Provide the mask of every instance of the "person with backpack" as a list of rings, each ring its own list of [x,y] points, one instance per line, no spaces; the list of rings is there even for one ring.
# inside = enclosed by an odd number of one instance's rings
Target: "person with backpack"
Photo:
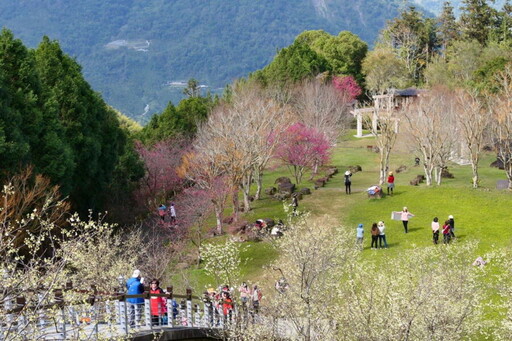
[[[164,204],[160,204],[160,206],[158,208],[158,213],[163,223],[165,220],[166,212],[167,208]]]
[[[380,232],[378,227],[377,223],[373,223],[371,230],[371,236],[372,240],[371,241],[371,249],[377,249],[378,245],[378,241]]]
[[[450,236],[451,238],[455,238],[454,230],[455,228],[455,224],[453,215],[449,215],[448,219],[450,227]]]
[[[443,232],[442,230],[443,236],[443,243],[445,244],[449,244],[450,242],[451,237],[450,230],[450,225],[449,220],[446,220],[444,225],[443,226]]]
[[[351,179],[352,173],[348,170],[347,170],[344,175],[344,182],[345,186],[346,194],[351,194]]]
[[[167,325],[167,301],[165,297],[161,296],[150,296],[150,305],[152,325]],[[164,294],[164,290],[160,288],[158,279],[153,279],[150,283],[150,294]]]

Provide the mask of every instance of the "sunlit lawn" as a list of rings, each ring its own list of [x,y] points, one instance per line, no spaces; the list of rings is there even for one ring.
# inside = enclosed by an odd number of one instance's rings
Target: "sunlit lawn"
[[[313,194],[304,197],[299,206],[300,210],[309,210],[313,216],[329,215],[346,228],[355,231],[357,224],[364,223],[366,236],[365,249],[360,257],[385,264],[386,257],[396,257],[414,247],[432,246],[430,223],[436,215],[442,223],[450,214],[455,216],[457,243],[473,240],[478,240],[478,248],[474,258],[492,250],[509,247],[512,239],[512,226],[510,210],[512,203],[512,193],[496,189],[496,180],[505,179],[504,172],[488,166],[495,159],[492,153],[485,154],[480,165],[481,189],[471,189],[471,166],[449,165],[449,171],[454,174],[454,179],[443,179],[442,186],[410,186],[409,181],[424,170],[420,167],[414,167],[414,154],[399,146],[392,156],[390,169],[394,170],[404,164],[409,168],[403,173],[395,174],[396,186],[394,195],[378,199],[368,199],[365,189],[378,183],[378,154],[368,150],[366,146],[375,145],[372,138],[355,139],[352,133],[341,139],[333,153],[331,164],[337,166],[340,172],[325,187],[315,190],[307,175],[298,187],[309,187]],[[253,243],[242,243],[250,246],[243,254],[243,266],[241,270],[243,278],[252,282],[262,281],[264,271],[270,271],[264,267],[278,258],[277,252],[266,242]],[[268,218],[279,219],[284,218],[283,203],[270,198],[265,193],[261,199],[253,203],[253,210],[241,218],[247,221],[252,222],[259,218]],[[387,227],[386,233],[389,246],[388,250],[370,250],[370,239],[369,232],[372,223],[383,219]],[[409,221],[409,233],[405,235],[401,222],[390,220],[391,211],[400,211],[404,205],[416,216]],[[212,279],[206,278],[202,270],[191,270],[187,274],[191,280],[187,283],[197,290],[204,290],[205,285],[212,284]],[[350,165],[361,165],[362,171],[352,175],[352,195],[345,195],[343,180],[343,173]],[[276,178],[282,176],[293,178],[285,167],[267,172],[264,178],[264,188],[273,186]]]

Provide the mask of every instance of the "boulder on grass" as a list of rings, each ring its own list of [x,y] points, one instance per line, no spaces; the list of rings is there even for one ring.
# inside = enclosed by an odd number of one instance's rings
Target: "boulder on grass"
[[[401,173],[407,170],[407,166],[406,165],[402,165],[396,169],[395,172],[395,173],[399,174],[397,173]]]
[[[349,166],[348,169],[352,174],[356,173],[360,171],[362,171],[362,167],[360,165],[356,165],[354,166]]]
[[[285,193],[276,193],[273,197],[274,199],[282,201],[290,198],[291,196],[291,194]]]
[[[296,197],[298,200],[302,200],[303,196],[302,197],[302,193],[298,192],[296,192],[292,194],[292,197]]]
[[[311,194],[311,190],[308,188],[303,188],[298,191],[303,195],[309,195]]]
[[[417,175],[414,179],[410,181],[410,184],[414,186],[417,186],[424,181],[425,177],[424,175]]]
[[[275,194],[277,191],[278,190],[274,187],[269,187],[271,188],[267,188],[264,190],[266,194],[271,196]]]
[[[338,173],[338,168],[334,167],[331,167],[327,168],[325,173],[326,177],[332,178],[330,177],[332,177]]]
[[[450,179],[454,178],[454,175],[453,174],[449,172],[447,167],[446,167],[442,169],[441,176],[443,178],[450,178]]]
[[[275,184],[279,184],[277,185],[284,183],[291,183],[291,182],[290,178],[286,177],[280,177],[275,180]]]
[[[291,195],[295,190],[295,184],[291,183],[280,183],[278,187],[279,193],[284,194],[282,193]]]

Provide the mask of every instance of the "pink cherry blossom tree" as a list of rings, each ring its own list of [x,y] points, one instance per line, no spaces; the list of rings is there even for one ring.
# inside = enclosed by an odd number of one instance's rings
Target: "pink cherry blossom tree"
[[[185,140],[179,140],[176,139],[172,140],[162,141],[155,143],[152,147],[147,147],[138,141],[135,145],[136,150],[145,164],[145,176],[141,179],[138,187],[134,194],[137,202],[150,210],[156,210],[158,204],[165,202],[167,198],[172,197],[183,189],[185,179],[181,177],[177,174],[177,169],[181,164],[183,155],[187,152],[189,143]]]
[[[335,88],[344,94],[348,95],[351,101],[355,100],[358,96],[362,94],[362,89],[353,77],[354,76],[333,76],[332,83]]]
[[[289,169],[295,178],[297,185],[301,182],[303,176],[306,170],[325,163],[329,160],[331,146],[325,135],[312,128],[307,127],[301,123],[295,123],[286,129],[280,143],[276,148],[275,157],[283,162]]]

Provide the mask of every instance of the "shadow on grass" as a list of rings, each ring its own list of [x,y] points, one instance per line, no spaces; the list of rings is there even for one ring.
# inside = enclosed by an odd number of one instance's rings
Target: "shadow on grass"
[[[408,228],[408,233],[410,233],[418,230],[422,230],[425,228],[417,227],[412,227]]]

